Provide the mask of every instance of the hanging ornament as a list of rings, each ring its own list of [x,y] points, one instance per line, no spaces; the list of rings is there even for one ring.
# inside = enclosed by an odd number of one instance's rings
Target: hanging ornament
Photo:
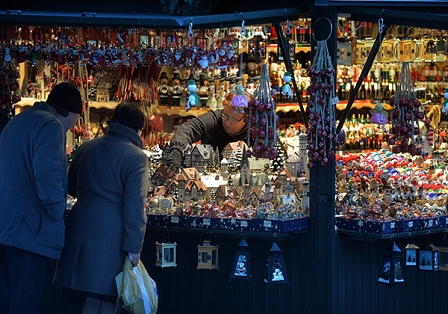
[[[445,89],[444,92],[444,98],[445,98],[442,104],[442,110],[441,110],[444,114],[448,115],[448,89]]]
[[[277,158],[278,152],[275,146],[277,140],[276,125],[278,117],[275,112],[276,106],[271,94],[270,83],[267,67],[265,63],[262,64],[260,78],[260,82],[254,93],[253,97],[249,102],[249,115],[245,117],[245,120],[248,125],[248,147],[252,144],[251,149],[246,152],[248,157],[252,156],[259,158],[268,158],[271,160]]]
[[[332,64],[327,45],[325,40],[321,41],[317,41],[317,47],[312,66],[307,70],[307,74],[310,79],[310,85],[307,89],[307,92],[310,97],[308,104],[309,116],[309,126],[307,130],[308,140],[308,146],[307,144],[309,159],[308,166],[313,167],[316,162],[320,162],[322,166],[327,165],[329,160],[335,157],[335,148],[337,140],[336,131],[336,121],[335,106],[339,101],[335,94],[335,70]]]
[[[235,114],[241,113],[245,113],[244,108],[247,108],[248,106],[248,100],[244,95],[244,87],[240,84],[238,84],[236,88],[236,95],[232,100],[233,105],[235,108]]]
[[[283,80],[284,80],[284,83],[282,87],[282,95],[287,97],[288,98],[292,98],[293,96],[292,90],[291,87],[291,78],[292,80],[291,73],[289,72],[285,72]]]
[[[376,104],[374,109],[372,110],[371,111],[372,116],[371,117],[370,122],[376,124],[383,125],[387,123],[388,122],[387,115],[388,115],[387,111],[385,111],[383,106],[380,102]]]
[[[187,102],[187,109],[186,111],[190,110],[192,106],[196,106],[199,102],[199,98],[197,94],[196,93],[197,85],[196,87],[196,83],[194,80],[190,80],[189,79],[187,88],[190,94]]]
[[[397,88],[396,95],[391,96],[388,103],[392,106],[391,117],[392,127],[391,132],[394,136],[389,138],[389,144],[394,145],[392,149],[393,153],[408,152],[412,155],[421,155],[422,151],[421,147],[417,146],[414,136],[416,135],[420,135],[419,120],[424,118],[424,113],[418,110],[421,105],[414,91],[408,62],[403,62],[399,82]]]

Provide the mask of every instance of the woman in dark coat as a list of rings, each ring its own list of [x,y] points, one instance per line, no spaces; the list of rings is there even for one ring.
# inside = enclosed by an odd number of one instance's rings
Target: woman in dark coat
[[[67,218],[66,241],[56,275],[56,284],[63,287],[63,295],[76,296],[82,303],[85,299],[83,313],[113,313],[117,292],[115,277],[121,271],[127,254],[132,264],[137,262],[143,245],[146,223],[144,207],[148,184],[148,171],[147,158],[141,149],[143,144],[140,134],[144,126],[145,118],[144,114],[136,104],[122,103],[117,106],[104,136],[84,143],[77,151],[69,168],[68,179],[68,193],[78,199]]]

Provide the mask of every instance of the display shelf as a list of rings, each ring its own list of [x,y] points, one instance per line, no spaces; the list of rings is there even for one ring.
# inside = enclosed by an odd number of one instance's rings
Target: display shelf
[[[156,226],[148,225],[146,230],[155,230],[162,231],[166,230],[170,232],[174,232],[196,234],[212,233],[216,235],[223,235],[228,237],[232,237],[239,238],[243,235],[248,238],[269,239],[279,239],[281,240],[294,238],[308,232],[307,230],[298,230],[290,232],[281,233],[275,232],[249,231],[227,230],[216,229],[210,228],[198,228],[176,227]]]
[[[339,229],[336,230],[336,235],[347,236],[355,240],[368,241],[388,240],[397,239],[413,238],[411,237],[426,236],[432,234],[437,234],[448,233],[448,228],[440,228],[438,229],[431,229],[416,231],[403,232],[384,234],[380,234],[370,233],[359,231],[354,231]]]
[[[170,116],[178,116],[182,117],[191,116],[198,116],[203,114],[212,109],[208,108],[198,108],[194,107],[187,111],[186,112],[186,108],[180,107],[159,107],[153,107],[152,111],[154,114]],[[118,103],[114,101],[107,101],[103,102],[99,101],[89,101],[89,107],[97,109],[107,109],[114,110]]]
[[[208,108],[204,108],[194,107],[187,111],[185,107],[164,107],[158,106],[160,107],[154,107],[153,110],[152,110],[154,114],[172,116],[186,117],[189,116],[196,116],[196,117],[206,113],[212,109]]]
[[[198,233],[210,232],[218,234],[223,234],[231,236],[237,236],[243,233],[247,235],[251,235],[255,237],[263,237],[272,238],[273,236],[287,238],[293,235],[307,232],[308,228],[308,217],[299,218],[287,220],[245,219],[233,218],[209,218],[194,216],[155,215],[150,214],[148,217],[148,227],[155,228],[160,228],[174,230],[180,230],[184,232],[200,232]]]
[[[115,108],[118,104],[118,102],[110,101],[106,101],[102,102],[100,101],[89,101],[89,106],[90,108],[101,109],[101,108],[106,109],[114,110]]]
[[[370,100],[355,100],[352,105],[351,109],[355,109],[359,110],[365,108],[369,109],[373,109],[377,106],[378,102],[373,102]],[[345,110],[346,107],[348,103],[347,101],[340,101],[336,106],[337,110]],[[390,110],[393,108],[387,103],[382,103],[384,110]]]
[[[343,217],[335,217],[336,231],[337,235],[347,235],[358,240],[372,240],[393,239],[406,238],[439,233],[448,233],[448,216],[439,216],[437,217],[426,217],[407,220],[375,221],[371,220],[355,219]]]
[[[276,112],[288,112],[293,111],[291,112],[296,112],[300,111],[300,107],[298,104],[290,103],[279,103],[281,104],[276,104]],[[358,110],[366,108],[367,109],[374,109],[377,104],[376,102],[373,102],[369,100],[355,100],[351,108],[352,109],[356,109]],[[348,103],[347,101],[340,101],[336,106],[337,111],[338,110],[345,110],[346,107]],[[382,103],[384,110],[390,111],[393,108],[387,103]],[[303,107],[306,108],[306,104],[303,104]]]
[[[35,102],[44,101],[36,98],[28,98],[22,97],[20,101],[14,104],[14,112],[16,115],[22,112],[25,108],[25,107],[29,107],[33,106]]]
[[[155,114],[171,116],[198,116],[203,114],[213,109],[208,108],[200,108],[194,107],[187,111],[185,107],[166,107],[161,106],[153,108],[153,113]],[[102,108],[114,110],[118,103],[119,102],[110,101],[106,102],[94,101],[89,101],[89,107],[98,109]],[[276,105],[276,112],[296,112],[300,111],[300,107],[298,104],[290,103],[281,103]],[[352,109],[364,109],[362,108],[374,109],[377,104],[368,100],[355,100],[352,106]],[[36,99],[32,98],[25,98],[25,101],[21,101],[16,105],[23,106],[32,105]],[[347,101],[342,101],[337,104],[336,107],[339,110],[344,110],[347,105]],[[384,110],[391,110],[391,106],[386,103],[382,103]],[[34,101],[29,105],[30,100]],[[306,108],[306,104],[303,104],[303,107]]]
[[[279,103],[281,104],[276,104],[276,112],[285,112],[283,113],[292,112],[300,112],[300,108],[299,104],[289,103]],[[306,108],[306,104],[303,104],[303,108],[305,109]]]

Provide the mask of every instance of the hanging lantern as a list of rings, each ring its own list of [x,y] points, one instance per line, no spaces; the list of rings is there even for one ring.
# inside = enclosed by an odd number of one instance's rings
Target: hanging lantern
[[[426,270],[435,271],[439,269],[439,248],[435,246],[431,243],[431,244],[427,246],[424,250],[420,250],[419,253],[419,270]]]
[[[157,242],[155,243],[156,247],[156,266],[164,268],[165,267],[175,267],[177,266],[176,259],[176,254],[177,244],[176,242],[172,243],[161,243]]]
[[[440,261],[439,270],[448,271],[448,247],[440,247],[439,249]]]
[[[203,269],[219,269],[218,262],[218,252],[219,246],[217,245],[213,246],[209,240],[204,240],[201,246],[201,244],[197,246],[198,250],[198,264],[197,268],[198,270]]]
[[[391,285],[399,283],[404,283],[402,263],[402,252],[394,242],[392,246],[389,247],[383,259],[379,273],[378,278],[378,282]]]
[[[416,266],[417,264],[417,255],[419,248],[418,246],[412,243],[409,243],[405,248],[405,257],[406,255],[405,264],[407,266]]]
[[[244,238],[239,242],[232,266],[229,282],[233,279],[240,279],[247,280],[251,281],[251,271],[250,254],[248,250],[247,252],[248,245]]]
[[[273,284],[288,283],[287,273],[285,265],[284,258],[278,245],[274,242],[270,250],[270,255],[268,259],[268,277],[267,281],[268,285]]]

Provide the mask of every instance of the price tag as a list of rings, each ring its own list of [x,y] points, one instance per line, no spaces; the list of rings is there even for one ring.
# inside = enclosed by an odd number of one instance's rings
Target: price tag
[[[428,222],[428,227],[432,227],[433,225],[433,221],[431,218]]]
[[[171,223],[173,223],[178,224],[179,222],[179,217],[177,216],[171,216]]]
[[[391,222],[391,223],[390,225],[393,230],[395,227],[395,222]]]
[[[446,219],[446,224],[448,224],[448,218],[444,218]]]
[[[334,97],[330,99],[330,105],[335,105],[340,102],[339,101],[338,97]]]
[[[240,223],[240,226],[243,227],[247,227],[248,226],[248,222],[246,220],[242,220]]]
[[[203,226],[209,226],[211,222],[210,223],[210,218],[203,218]]]
[[[413,221],[409,221],[408,223],[408,227],[413,227]]]
[[[268,220],[264,220],[263,222],[263,226],[266,228],[271,228],[272,226],[272,222]]]

